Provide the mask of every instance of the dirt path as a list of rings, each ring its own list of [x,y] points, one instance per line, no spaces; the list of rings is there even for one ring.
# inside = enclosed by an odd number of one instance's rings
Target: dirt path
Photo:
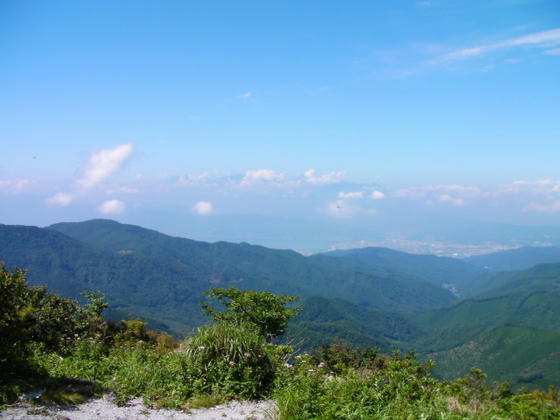
[[[189,414],[181,411],[164,409],[160,410],[148,409],[143,403],[141,398],[132,399],[127,405],[120,407],[114,404],[109,397],[98,399],[93,399],[77,406],[61,407],[53,407],[32,406],[27,402],[0,412],[0,418],[18,420],[26,419],[35,420],[51,419],[66,420],[164,420],[212,420],[216,419],[225,420],[274,420],[274,403],[270,401],[246,402],[233,402],[206,409],[193,409]]]

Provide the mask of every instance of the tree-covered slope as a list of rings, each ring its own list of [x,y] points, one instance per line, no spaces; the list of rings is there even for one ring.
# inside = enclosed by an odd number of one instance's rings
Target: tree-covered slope
[[[478,367],[485,371],[493,381],[507,381],[516,388],[523,386],[545,389],[550,385],[558,385],[560,369],[560,331],[554,331],[544,330],[522,326],[498,326],[483,331],[464,343],[451,349],[427,354],[427,358],[435,359],[436,363],[434,374],[440,378],[453,379],[463,376],[474,366]]]
[[[125,254],[112,254],[95,248],[55,231],[33,227],[0,225],[0,258],[8,268],[17,266],[28,270],[28,279],[31,284],[44,284],[57,293],[71,297],[78,297],[83,290],[98,290],[105,294],[112,308],[164,322],[172,329],[183,332],[203,322],[198,305],[202,297],[203,292],[211,287],[210,282],[203,282],[185,270],[181,271],[176,267],[152,258]]]
[[[427,282],[395,271],[380,271],[372,267],[367,267],[350,259],[338,260],[310,258],[289,250],[276,250],[244,243],[236,244],[226,242],[208,243],[173,237],[136,226],[122,224],[107,220],[93,220],[88,222],[58,224],[49,227],[97,248],[112,252],[146,256],[177,265],[178,269],[184,269],[215,285],[231,283],[242,289],[259,289],[277,293],[298,295],[304,297],[318,295],[329,297],[339,297],[379,310],[389,310],[412,313],[439,306],[454,300],[450,292]]]
[[[355,249],[334,251],[321,255],[348,259],[360,264],[361,266],[380,273],[387,272],[394,272],[412,278],[421,279],[437,286],[448,285],[461,285],[481,273],[481,269],[459,259],[447,257],[440,257],[432,255],[416,255],[380,247],[368,247]]]
[[[241,289],[253,289],[306,297],[316,295],[343,298],[373,309],[413,313],[440,306],[453,301],[453,296],[447,291],[422,281],[391,273],[381,275],[362,270],[353,265],[322,264],[292,251],[274,250],[259,246],[221,242],[213,244],[172,237],[150,230],[105,220],[95,220],[90,222],[56,225],[48,229],[32,227],[2,225],[0,231],[0,260],[4,260],[8,267],[18,266],[28,268],[30,283],[45,283],[56,292],[73,297],[87,289],[99,290],[106,295],[113,308],[165,323],[175,331],[186,332],[206,321],[200,316],[199,303],[203,298],[203,292],[211,288],[233,285]]]
[[[326,298],[314,296],[308,298],[303,302],[302,309],[299,315],[291,321],[285,340],[291,342],[304,349],[309,349],[332,343],[333,339],[338,339],[346,343],[360,347],[376,347],[386,351],[402,346],[419,335],[420,331],[416,326],[401,315],[393,312],[374,311],[338,298]]]
[[[560,330],[560,264],[543,264],[524,271],[498,273],[494,274],[494,283],[498,286],[482,294],[439,309],[429,311],[415,316],[414,320],[420,328],[431,333],[421,338],[417,343],[420,348],[435,350],[457,344],[456,340],[452,340],[451,331],[457,331],[463,328],[463,334],[456,334],[458,338],[470,336],[466,331],[478,331],[491,327],[502,325],[520,325],[536,328],[554,330]]]
[[[522,248],[469,257],[464,259],[464,261],[475,266],[490,272],[503,271],[523,270],[539,264],[555,263],[560,262],[560,247],[522,247]]]
[[[543,264],[524,271],[492,274],[496,287],[485,293],[449,306],[415,316],[416,323],[425,333],[414,341],[414,347],[436,360],[437,365],[436,372],[449,379],[466,374],[472,366],[477,366],[488,372],[493,380],[507,380],[517,385],[540,386],[557,383],[560,372],[560,264]]]

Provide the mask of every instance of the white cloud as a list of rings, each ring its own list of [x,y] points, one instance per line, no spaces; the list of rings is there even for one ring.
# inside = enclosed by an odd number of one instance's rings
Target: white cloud
[[[20,178],[18,179],[10,179],[0,180],[0,192],[3,193],[15,194],[23,192],[26,188],[35,183],[35,181],[30,179]]]
[[[198,201],[192,208],[193,213],[200,215],[208,215],[213,213],[214,209],[212,203],[207,201]]]
[[[202,174],[196,175],[191,174],[185,175],[181,175],[179,178],[178,183],[181,185],[190,185],[199,183],[205,180],[210,177],[209,176],[208,172],[203,172]]]
[[[132,154],[134,147],[132,143],[126,143],[111,149],[103,149],[92,152],[87,166],[84,171],[83,177],[76,182],[81,185],[87,188],[90,188],[96,185],[103,180],[120,169],[126,160]]]
[[[48,198],[46,201],[47,204],[53,206],[67,207],[73,200],[73,197],[69,194],[61,192],[58,193]]]
[[[318,185],[326,185],[341,182],[346,175],[346,171],[334,171],[324,175],[320,176],[315,175],[316,172],[315,169],[310,169],[304,173],[305,181],[311,184]]]
[[[136,194],[140,192],[140,190],[136,188],[124,186],[120,187],[106,190],[106,194],[109,194],[122,193],[129,194]]]
[[[519,193],[530,193],[534,195],[542,194],[546,194],[560,192],[560,181],[556,181],[550,178],[533,181],[523,180],[518,180],[513,182],[512,186],[508,186],[505,190],[514,190]]]
[[[559,213],[560,211],[560,201],[556,201],[551,203],[546,204],[538,203],[533,203],[529,204],[525,210],[532,210],[537,212],[546,213]]]
[[[489,194],[476,187],[453,184],[454,185],[442,185],[418,187],[413,187],[397,190],[394,194],[395,197],[400,198],[406,198],[415,199],[427,197],[429,204],[434,201],[438,201],[444,203],[449,203],[455,206],[462,206],[467,204],[467,200],[489,196]]]
[[[116,214],[123,213],[125,210],[125,205],[122,201],[115,199],[111,200],[109,200],[104,202],[98,207],[98,211],[104,214]]]
[[[356,191],[354,192],[339,192],[338,197],[338,198],[343,199],[362,199],[364,195],[364,193],[360,191]]]
[[[449,203],[453,205],[454,206],[462,206],[466,203],[463,199],[454,197],[448,194],[442,194],[444,195],[440,195],[439,200],[440,202],[445,203]]]
[[[386,198],[386,196],[383,192],[376,190],[374,190],[369,196],[371,199],[378,200]]]
[[[543,31],[501,41],[493,43],[480,45],[456,50],[440,56],[428,63],[432,65],[439,64],[452,61],[463,60],[483,55],[494,51],[518,47],[539,47],[544,48],[554,46],[560,44],[560,29],[554,29]]]
[[[251,97],[252,95],[253,94],[249,91],[247,92],[246,92],[240,95],[238,95],[238,98],[243,99],[247,99]]]
[[[245,175],[241,181],[241,185],[248,185],[258,183],[260,183],[264,181],[268,182],[273,181],[277,181],[283,178],[283,174],[275,172],[274,170],[266,169],[258,169],[256,170],[248,170]]]
[[[560,48],[556,48],[556,49],[545,50],[544,53],[544,54],[549,55],[560,55]]]

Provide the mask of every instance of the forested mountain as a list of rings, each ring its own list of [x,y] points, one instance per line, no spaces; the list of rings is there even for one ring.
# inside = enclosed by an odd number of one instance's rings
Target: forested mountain
[[[417,326],[427,332],[414,342],[415,347],[438,362],[435,372],[450,379],[461,372],[468,372],[471,366],[476,365],[491,373],[496,380],[507,380],[514,385],[555,383],[560,367],[560,272],[560,264],[543,264],[524,271],[497,273],[493,275],[494,288],[482,294],[446,307],[415,316]]]
[[[57,293],[71,297],[79,297],[81,292],[88,290],[99,290],[107,296],[112,308],[161,321],[172,329],[182,332],[194,325],[204,322],[198,306],[203,292],[211,287],[210,283],[201,283],[189,273],[177,270],[177,267],[153,258],[127,254],[111,253],[95,248],[55,231],[33,227],[0,225],[0,258],[8,268],[18,267],[27,269],[29,284],[44,284]]]
[[[164,322],[172,329],[184,333],[204,322],[199,313],[199,303],[203,298],[203,292],[213,287],[225,287],[232,285],[242,289],[255,289],[304,297],[317,295],[342,298],[375,310],[388,310],[405,313],[415,313],[451,302],[455,299],[450,292],[421,280],[390,272],[379,273],[367,270],[355,264],[325,264],[289,250],[274,250],[259,246],[221,242],[213,244],[168,236],[151,230],[106,220],[96,220],[82,223],[57,224],[47,229],[18,226],[0,226],[0,255],[8,267],[17,266],[29,268],[31,283],[45,283],[54,290],[68,296],[77,296],[82,290],[93,289],[103,291],[114,308]]]
[[[9,269],[15,266],[29,269],[29,283],[48,285],[53,291],[76,298],[83,290],[99,290],[107,296],[112,318],[140,316],[156,328],[184,334],[207,321],[200,314],[199,304],[204,298],[203,293],[211,288],[234,286],[240,289],[254,289],[301,296],[302,312],[290,325],[285,338],[306,349],[339,340],[363,347],[377,347],[383,350],[415,348],[425,357],[434,358],[438,363],[435,373],[448,379],[466,374],[473,365],[478,365],[492,374],[491,379],[508,380],[515,385],[543,386],[554,383],[560,374],[560,313],[560,263],[539,265],[523,271],[490,272],[467,261],[426,255],[412,255],[383,248],[370,248],[337,252],[306,257],[290,250],[276,250],[244,243],[209,243],[173,237],[151,230],[106,220],[94,220],[80,223],[62,223],[46,228],[0,225],[0,258]],[[532,261],[538,261],[554,251],[539,251]],[[491,257],[505,262],[509,257],[498,253]],[[522,255],[536,255],[534,249],[520,251]],[[468,298],[460,301],[447,288]]]
[[[326,298],[314,296],[306,299],[303,303],[301,313],[291,321],[285,340],[307,350],[331,343],[336,339],[362,347],[377,347],[387,352],[396,347],[406,347],[409,342],[419,336],[421,332],[414,323],[397,313],[384,311],[376,311],[368,309],[339,298]]]
[[[547,389],[550,384],[558,386],[560,369],[560,331],[545,330],[513,325],[503,325],[483,330],[471,339],[451,349],[426,354],[425,358],[431,358],[437,362],[433,372],[439,378],[454,379],[463,375],[475,366],[484,370],[492,381],[508,381],[514,389],[521,387]]]
[[[560,247],[522,247],[522,248],[475,256],[463,259],[463,261],[490,272],[502,271],[523,270],[539,264],[553,263],[560,262]]]
[[[343,257],[359,263],[363,267],[372,270],[397,272],[408,277],[424,280],[438,286],[446,284],[459,285],[483,272],[480,268],[455,258],[411,254],[381,247],[367,247],[356,249],[332,251],[321,255],[333,257]]]

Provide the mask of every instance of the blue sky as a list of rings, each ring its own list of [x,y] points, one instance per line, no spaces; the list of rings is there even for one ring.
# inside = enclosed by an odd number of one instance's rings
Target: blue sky
[[[221,231],[207,218],[248,215],[322,221],[326,223],[398,226],[406,220],[471,220],[496,223],[560,225],[560,4],[554,0],[508,0],[462,1],[433,1],[279,2],[118,2],[8,1],[0,2],[0,142],[3,151],[0,163],[0,222],[43,225],[60,221],[106,217],[165,230],[170,233],[190,233],[180,222],[196,224],[199,218],[218,237]]]

